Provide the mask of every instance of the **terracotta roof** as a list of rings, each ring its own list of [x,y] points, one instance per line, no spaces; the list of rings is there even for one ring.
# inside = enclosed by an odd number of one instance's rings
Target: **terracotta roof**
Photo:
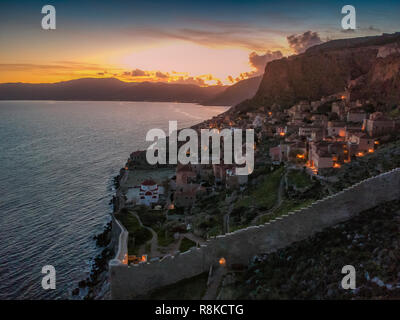
[[[156,185],[156,182],[152,180],[148,179],[148,180],[143,181],[142,184],[143,185],[147,186],[151,186]]]

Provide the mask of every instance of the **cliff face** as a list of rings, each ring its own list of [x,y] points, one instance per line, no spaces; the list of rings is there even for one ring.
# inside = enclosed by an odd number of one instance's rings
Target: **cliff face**
[[[244,111],[262,106],[267,107],[277,104],[285,108],[289,107],[301,100],[318,101],[321,97],[344,91],[352,79],[358,81],[360,85],[359,93],[354,92],[353,98],[365,96],[371,90],[379,91],[384,86],[387,90],[387,97],[398,97],[399,93],[395,92],[399,84],[399,55],[396,50],[392,48],[400,43],[400,34],[375,37],[359,38],[333,41],[311,48],[302,54],[273,61],[267,64],[263,78],[256,94],[251,100],[237,106],[236,110]]]
[[[400,44],[396,47],[392,46],[384,47],[379,50],[378,57],[368,72],[351,83],[350,94],[351,100],[362,99],[370,99],[380,104],[394,105],[400,103]]]
[[[300,100],[318,100],[323,96],[327,96],[345,90],[349,80],[357,78],[369,71],[376,57],[378,50],[375,48],[358,48],[344,50],[316,53],[306,53],[301,55],[272,62],[267,65],[264,77],[256,94],[253,99],[257,102],[267,106],[276,103],[284,107],[288,107]]]

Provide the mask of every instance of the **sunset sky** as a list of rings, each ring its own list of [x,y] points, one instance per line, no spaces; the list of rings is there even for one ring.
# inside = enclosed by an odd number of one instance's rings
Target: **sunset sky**
[[[379,1],[256,1],[123,1],[79,0],[39,1],[1,0],[0,5],[0,82],[28,82],[33,83],[54,82],[87,77],[115,77],[124,81],[161,81],[181,83],[195,83],[200,85],[227,84],[262,73],[268,60],[301,52],[310,45],[333,39],[371,35],[400,31],[400,1],[383,0]],[[353,4],[357,11],[357,31],[345,33],[341,28],[341,7],[347,4]],[[57,13],[57,30],[43,30],[41,26],[41,8],[47,4],[55,5]]]

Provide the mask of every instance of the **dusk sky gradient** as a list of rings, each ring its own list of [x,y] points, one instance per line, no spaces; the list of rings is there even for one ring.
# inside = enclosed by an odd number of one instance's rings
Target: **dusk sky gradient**
[[[279,50],[283,56],[294,54],[295,50],[289,45],[287,37],[310,31],[315,32],[321,41],[340,38],[376,35],[400,31],[400,1],[383,0],[379,1],[231,1],[97,1],[81,0],[35,1],[1,0],[0,5],[0,82],[54,82],[86,77],[114,77],[126,81],[164,81],[184,83],[211,84],[229,84],[243,78],[260,74],[262,68],[249,59],[250,53],[255,58],[275,51],[274,58]],[[342,32],[340,23],[342,17],[341,8],[348,3],[356,7],[357,13],[357,30],[353,32]],[[57,30],[42,30],[41,25],[42,16],[41,9],[46,4],[54,5],[57,13]]]

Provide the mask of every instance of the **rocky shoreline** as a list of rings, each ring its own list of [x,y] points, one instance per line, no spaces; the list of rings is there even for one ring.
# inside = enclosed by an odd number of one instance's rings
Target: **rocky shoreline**
[[[112,230],[112,223],[110,220],[105,226],[103,231],[93,237],[98,248],[102,248],[101,252],[93,259],[89,276],[85,279],[80,281],[75,289],[72,290],[72,299],[94,300],[97,299],[109,299],[110,297],[108,275],[108,263],[114,256],[114,249],[111,244]],[[119,187],[120,175],[118,175],[113,178],[113,184],[116,191]],[[114,195],[108,204],[113,205],[113,212],[115,212],[116,206],[116,198]]]

